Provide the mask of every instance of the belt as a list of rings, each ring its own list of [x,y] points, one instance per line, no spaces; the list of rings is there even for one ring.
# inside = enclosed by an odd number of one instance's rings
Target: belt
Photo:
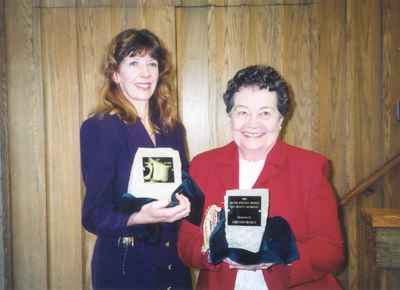
[[[122,236],[118,238],[118,247],[122,246],[123,248],[134,247],[135,243],[135,239],[134,236]]]

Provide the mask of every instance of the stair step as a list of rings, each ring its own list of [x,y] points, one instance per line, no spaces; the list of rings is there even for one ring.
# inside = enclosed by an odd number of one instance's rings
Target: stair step
[[[400,269],[400,209],[372,208],[367,208],[361,210],[365,224],[365,228],[369,246],[368,254],[373,254],[377,268],[394,269]]]
[[[376,228],[380,227],[395,228],[400,228],[400,209],[377,208],[364,208],[366,209],[362,209],[362,213],[363,217],[365,220],[371,227]]]

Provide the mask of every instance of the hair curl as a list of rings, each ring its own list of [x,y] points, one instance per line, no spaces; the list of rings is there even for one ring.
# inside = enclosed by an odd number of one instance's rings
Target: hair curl
[[[176,99],[172,96],[171,77],[171,65],[170,56],[167,50],[159,38],[153,33],[146,29],[127,29],[114,37],[109,45],[102,70],[102,73],[105,79],[101,94],[101,100],[93,114],[98,114],[103,115],[109,113],[118,115],[122,120],[128,123],[135,123],[138,116],[136,109],[123,94],[118,84],[114,82],[113,77],[114,73],[119,71],[119,66],[125,57],[129,56],[142,55],[148,54],[158,62],[159,74],[158,82],[154,93],[149,102],[149,118],[151,126],[155,130],[160,130],[167,132],[175,127],[177,120]]]
[[[282,116],[287,116],[290,109],[290,91],[286,82],[276,70],[270,66],[260,65],[252,65],[254,66],[249,66],[238,71],[232,79],[228,81],[227,88],[223,96],[224,102],[226,106],[226,111],[229,115],[234,105],[234,95],[243,87],[257,86],[260,89],[267,89],[270,91],[277,93],[277,107]]]

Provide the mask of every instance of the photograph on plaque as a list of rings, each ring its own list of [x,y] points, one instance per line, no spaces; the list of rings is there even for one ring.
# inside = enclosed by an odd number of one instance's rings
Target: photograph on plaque
[[[151,183],[173,183],[174,181],[173,159],[170,157],[143,157],[143,181],[146,183],[150,182]]]
[[[182,182],[181,162],[179,152],[171,148],[145,148],[139,147],[134,158],[131,169],[128,187],[128,193],[138,198],[153,198],[159,200],[169,200],[174,191]]]
[[[245,190],[239,189],[226,191],[224,203],[225,209],[225,229],[227,242],[229,248],[237,248],[246,250],[255,253],[259,251],[266,225],[268,215],[269,197],[269,193],[268,189],[262,188]]]

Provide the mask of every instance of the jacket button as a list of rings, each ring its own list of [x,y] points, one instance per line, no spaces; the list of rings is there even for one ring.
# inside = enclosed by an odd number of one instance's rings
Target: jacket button
[[[171,271],[172,269],[172,264],[169,264],[168,266],[168,270]]]
[[[166,243],[165,241],[165,246],[168,247],[170,247],[170,242],[168,240]]]
[[[172,287],[170,286],[166,289],[168,290],[172,290]]]

